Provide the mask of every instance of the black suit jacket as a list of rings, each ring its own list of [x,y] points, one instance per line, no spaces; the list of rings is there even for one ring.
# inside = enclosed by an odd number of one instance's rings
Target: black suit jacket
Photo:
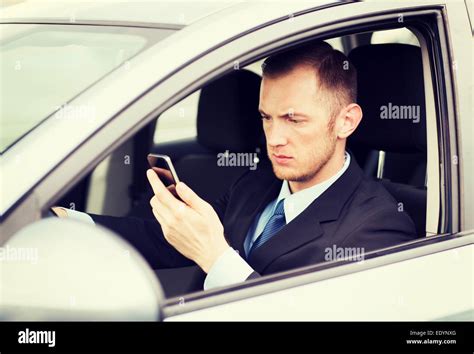
[[[328,248],[363,248],[365,252],[393,245],[414,239],[416,236],[414,223],[405,212],[399,211],[399,207],[394,199],[380,183],[366,179],[353,157],[349,166],[343,175],[301,213],[268,241],[253,251],[247,261],[255,271],[250,278],[323,262]],[[248,231],[254,220],[267,205],[278,196],[282,182],[276,178],[269,163],[262,163],[255,171],[250,170],[241,176],[224,196],[216,201],[213,205],[224,227],[225,236],[229,244],[245,258],[243,245]],[[138,249],[154,269],[189,266],[195,264],[177,252],[164,238],[159,224],[155,219],[125,218],[91,215],[96,222],[113,230],[124,237]]]

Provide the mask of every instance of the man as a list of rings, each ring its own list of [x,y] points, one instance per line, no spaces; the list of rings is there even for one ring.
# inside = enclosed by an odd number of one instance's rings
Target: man
[[[153,268],[186,266],[195,263],[207,274],[204,284],[205,289],[231,284],[264,275],[334,259],[334,254],[328,258],[328,250],[372,250],[414,239],[416,227],[406,213],[399,211],[396,202],[382,186],[365,178],[355,161],[346,151],[346,140],[356,129],[362,118],[362,109],[356,102],[356,72],[343,53],[332,49],[326,42],[314,42],[267,58],[264,63],[259,108],[262,118],[270,164],[261,163],[255,171],[249,170],[235,182],[226,195],[210,206],[182,182],[175,187],[182,201],[173,197],[151,169],[146,173],[155,195],[150,201],[156,220],[150,220],[92,215],[94,221],[116,231],[132,243],[146,258]]]

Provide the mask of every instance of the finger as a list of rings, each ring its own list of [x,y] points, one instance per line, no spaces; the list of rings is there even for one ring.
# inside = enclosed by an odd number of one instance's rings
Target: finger
[[[171,193],[164,185],[153,170],[149,169],[147,172],[147,177],[155,195],[161,203],[168,207],[172,209],[177,209],[181,205],[185,205],[171,194]]]
[[[156,196],[153,196],[150,200],[150,204],[152,208],[153,213],[160,216],[160,220],[165,223],[167,227],[170,223],[171,223],[174,217],[171,210],[160,202]]]
[[[166,187],[175,198],[179,198],[179,196],[176,191],[176,185],[174,184],[172,184],[167,187]]]
[[[161,177],[166,179],[166,180],[171,182],[175,180],[174,179],[170,171],[166,169],[157,167],[153,167],[152,169]]]
[[[204,215],[208,212],[211,207],[209,203],[200,198],[194,191],[183,182],[179,182],[176,186],[176,190],[180,198],[194,210],[200,214]]]
[[[175,229],[183,226],[189,220],[195,220],[194,216],[196,214],[193,210],[188,207],[183,203],[176,209],[171,209],[161,203],[155,195],[150,200],[150,204],[154,213],[159,215],[161,220],[165,223],[167,228],[171,228]]]
[[[166,240],[166,235],[168,231],[168,227],[166,222],[162,217],[162,216],[157,213],[155,209],[152,209],[152,211],[162,230],[163,234]]]

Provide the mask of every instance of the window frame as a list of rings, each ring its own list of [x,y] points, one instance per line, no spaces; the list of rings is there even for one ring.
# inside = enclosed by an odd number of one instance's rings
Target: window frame
[[[416,240],[400,245],[371,252],[365,255],[369,259],[392,255],[405,250],[412,250],[416,257],[433,253],[429,251],[423,252],[423,247],[449,240],[457,240],[460,236],[453,236],[460,231],[453,222],[459,215],[452,203],[457,198],[452,195],[457,186],[452,176],[452,169],[443,161],[450,161],[452,148],[456,146],[455,139],[449,133],[455,118],[445,88],[449,87],[450,77],[444,73],[450,67],[445,65],[447,58],[447,40],[444,36],[444,23],[439,21],[439,17],[445,14],[440,6],[424,10],[380,14],[373,16],[374,20],[368,20],[370,26],[360,25],[373,31],[382,29],[387,16],[395,17],[402,13],[408,18],[432,17],[437,19],[439,34],[434,32],[429,28],[422,34],[418,28],[413,29],[420,41],[420,47],[424,50],[423,63],[426,91],[434,94],[434,100],[427,102],[427,117],[429,112],[434,113],[434,123],[442,129],[436,129],[437,139],[428,143],[428,150],[434,152],[430,155],[431,171],[439,172],[439,179],[429,182],[428,189],[432,191],[431,198],[436,198],[440,194],[439,204],[434,209],[439,212],[439,218],[435,221],[438,225],[436,236]],[[164,312],[166,317],[215,306],[217,302],[221,304],[284,289],[291,287],[324,279],[317,275],[322,271],[351,263],[347,261],[337,261],[330,264],[320,264],[267,276],[240,284],[228,286],[220,289],[194,293],[167,299],[164,306]],[[270,55],[273,51],[266,51],[264,55],[249,55],[241,60],[242,66],[246,66],[253,59]],[[329,37],[329,33],[348,34],[346,28],[338,31],[329,31],[318,36],[308,35],[303,37],[314,39],[318,37],[322,39]],[[302,279],[306,274],[312,274],[311,280],[307,280],[300,283],[292,278],[298,277]],[[412,258],[407,255],[403,257],[395,257],[396,262]],[[333,272],[333,276],[338,276],[346,272],[352,272],[345,269],[343,273]],[[345,23],[354,20],[342,20],[339,27],[343,27]],[[181,306],[183,299],[187,299],[185,309]],[[469,244],[469,240],[460,240],[461,244]],[[431,35],[430,41],[426,41],[425,35]],[[279,46],[276,50],[282,50],[286,46]],[[232,296],[232,292],[238,292],[240,295]],[[427,203],[427,215],[431,211]],[[348,31],[354,31],[355,26]],[[435,248],[444,248],[439,245]]]

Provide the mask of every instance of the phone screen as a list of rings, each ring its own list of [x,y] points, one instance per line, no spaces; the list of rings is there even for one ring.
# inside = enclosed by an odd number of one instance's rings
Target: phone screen
[[[171,165],[171,161],[168,156],[164,156],[149,154],[147,158],[151,168],[153,169],[158,176],[162,182],[168,189],[176,198],[180,199],[176,191],[176,185],[177,181],[175,177],[174,169]]]

